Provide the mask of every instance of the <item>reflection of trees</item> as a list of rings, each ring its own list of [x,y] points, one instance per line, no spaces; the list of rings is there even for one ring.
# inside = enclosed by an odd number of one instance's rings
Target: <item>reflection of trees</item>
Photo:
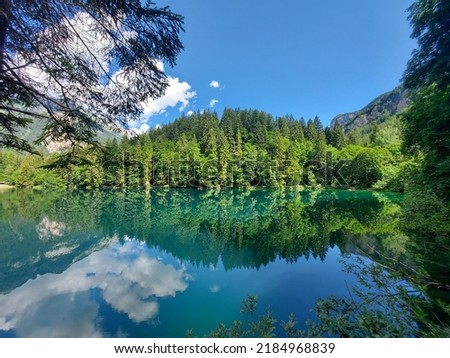
[[[226,269],[241,267],[257,268],[279,258],[292,262],[300,257],[324,259],[330,246],[338,245],[342,251],[352,250],[352,245],[363,247],[369,243],[382,245],[395,235],[399,235],[397,224],[399,206],[391,202],[386,195],[367,192],[327,191],[224,190],[220,191],[206,191],[186,189],[168,190],[155,189],[148,192],[140,191],[79,191],[68,194],[11,191],[1,195],[0,231],[3,239],[0,259],[3,275],[12,282],[3,284],[2,291],[12,289],[19,280],[22,284],[30,277],[47,272],[61,272],[71,264],[99,248],[109,245],[110,238],[134,238],[197,265],[216,265],[220,257]],[[44,241],[38,239],[36,226],[44,220],[64,227],[64,236]],[[46,252],[60,253],[60,255],[45,257]],[[24,250],[28,259],[24,262]]]
[[[368,233],[383,205],[370,194],[323,192],[315,197],[315,193],[309,193],[264,191],[252,192],[222,192],[218,195],[200,199],[199,209],[194,212],[183,212],[183,203],[172,202],[170,206],[160,207],[155,203],[153,212],[155,217],[153,230],[157,231],[156,239],[166,236],[167,240],[166,245],[170,245],[169,238],[183,235],[184,228],[198,227],[190,239],[198,241],[195,250],[202,246],[202,252],[210,252],[216,259],[220,253],[226,268],[241,266],[257,267],[268,263],[278,257],[294,262],[299,256],[324,258],[330,245],[338,244],[354,231],[357,235]],[[197,257],[177,242],[167,250],[178,256],[200,263]],[[234,253],[238,249],[247,259],[241,259]],[[346,225],[352,222],[356,223],[353,227]],[[163,247],[164,243],[157,243]]]

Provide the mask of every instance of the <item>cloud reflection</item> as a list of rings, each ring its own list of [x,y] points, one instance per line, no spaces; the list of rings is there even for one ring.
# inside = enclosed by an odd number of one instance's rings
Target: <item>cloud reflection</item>
[[[108,304],[116,310],[125,314],[136,323],[147,321],[157,316],[159,308],[158,298],[171,297],[187,289],[190,278],[184,267],[176,268],[172,265],[164,263],[150,256],[146,246],[131,240],[117,246],[96,252],[74,264],[61,274],[46,274],[29,281],[6,295],[0,295],[0,330],[14,330],[18,337],[97,337],[102,336],[98,326],[99,317],[99,305],[92,296],[91,290],[97,289]]]
[[[49,217],[44,217],[39,224],[36,225],[36,231],[40,240],[42,241],[46,241],[50,239],[63,237],[66,231],[66,227],[65,224],[56,221],[52,221],[47,218]]]

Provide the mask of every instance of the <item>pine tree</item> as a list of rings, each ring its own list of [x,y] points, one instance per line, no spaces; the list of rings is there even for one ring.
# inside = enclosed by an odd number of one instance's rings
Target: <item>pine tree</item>
[[[218,139],[217,164],[218,181],[218,185],[222,187],[226,187],[232,185],[231,170],[231,161],[232,157],[229,143],[225,134],[222,129],[219,130]]]
[[[407,88],[424,88],[435,83],[440,87],[446,87],[450,82],[450,41],[450,2],[447,0],[417,0],[409,7],[409,19],[413,29],[411,37],[417,40],[418,48],[413,51],[412,58],[408,61],[407,68],[404,74],[404,83]]]
[[[423,177],[428,187],[432,188],[438,196],[450,202],[450,108],[450,2],[446,0],[416,0],[409,9],[409,19],[413,28],[412,37],[417,39],[418,46],[408,64],[404,75],[405,87],[415,90],[417,94],[413,98],[413,103],[403,115],[405,146],[411,153],[424,155]]]
[[[316,140],[317,136],[317,129],[314,123],[311,119],[309,119],[306,125],[305,132],[305,138],[310,141],[314,142]]]
[[[304,127],[301,122],[297,121],[293,121],[291,124],[291,138],[293,141],[302,142],[305,140],[304,129]]]
[[[219,181],[219,159],[218,142],[219,132],[217,128],[211,126],[208,130],[204,139],[204,152],[206,161],[202,167],[201,182],[203,186],[209,187],[213,187],[218,185]]]
[[[244,187],[246,183],[245,182],[243,168],[243,162],[248,158],[244,158],[242,139],[241,133],[239,127],[236,134],[235,146],[234,147],[232,165],[232,172],[233,186],[240,187]]]
[[[95,0],[75,1],[42,0],[38,1],[18,0],[1,0],[0,5],[0,114],[0,147],[11,147],[32,152],[32,147],[17,136],[18,127],[27,127],[32,119],[46,120],[46,126],[38,141],[65,141],[76,147],[79,142],[95,143],[96,131],[103,126],[122,129],[132,120],[138,120],[143,110],[142,103],[149,99],[157,98],[163,95],[169,83],[158,61],[174,65],[177,56],[183,48],[178,34],[182,31],[183,18],[166,8],[158,8],[151,2],[142,2],[138,0],[122,1],[99,1]]]
[[[331,130],[331,134],[330,143],[334,148],[341,149],[345,146],[346,142],[346,138],[342,127],[337,121]]]

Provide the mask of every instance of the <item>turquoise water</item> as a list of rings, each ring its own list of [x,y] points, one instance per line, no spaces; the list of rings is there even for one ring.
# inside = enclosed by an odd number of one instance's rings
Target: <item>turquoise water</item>
[[[47,193],[13,190],[0,193],[0,337],[183,337],[189,328],[198,336],[205,335],[221,322],[229,324],[240,318],[241,301],[248,295],[258,295],[258,313],[263,314],[269,307],[280,323],[293,312],[302,326],[304,321],[315,318],[311,310],[317,299],[332,295],[348,297],[350,289],[358,282],[353,275],[342,270],[344,262],[359,256],[369,261],[374,259],[374,247],[396,255],[404,255],[406,238],[397,228],[399,208],[397,196],[391,194],[341,191],[283,191],[263,190],[243,191],[235,190],[211,191],[190,190],[112,191],[81,191],[70,193]]]

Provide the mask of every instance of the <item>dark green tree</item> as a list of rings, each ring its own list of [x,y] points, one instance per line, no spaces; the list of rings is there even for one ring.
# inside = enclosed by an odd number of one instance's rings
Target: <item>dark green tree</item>
[[[233,143],[236,134],[237,128],[241,127],[240,126],[239,121],[239,111],[226,108],[223,113],[220,123],[221,127],[223,130],[230,144]]]
[[[306,125],[305,134],[305,138],[310,141],[314,141],[316,139],[317,135],[317,129],[314,123],[311,119],[309,119]]]
[[[264,147],[267,145],[268,141],[268,135],[267,128],[260,122],[259,122],[256,124],[255,133],[256,144],[262,147]]]
[[[123,170],[123,165],[121,149],[120,150],[119,144],[116,138],[112,140],[108,139],[103,147],[103,150],[101,154],[101,160],[104,172],[104,185],[113,187],[121,185]]]
[[[142,112],[142,103],[149,98],[157,98],[164,94],[168,82],[159,62],[174,65],[177,56],[183,48],[178,34],[182,31],[183,18],[166,7],[160,8],[150,1],[131,0],[127,1],[119,0],[108,1],[88,0],[63,1],[53,0],[30,1],[26,0],[0,0],[0,147],[10,147],[30,151],[34,149],[16,135],[18,128],[25,127],[34,119],[44,120],[46,125],[39,141],[63,141],[75,146],[80,142],[95,143],[96,132],[100,127],[125,128],[130,120],[139,119]]]
[[[309,120],[307,127],[307,137],[313,144],[313,150],[309,159],[309,163],[308,165],[311,169],[316,181],[324,185],[326,181],[326,161],[325,163],[326,155],[326,141],[325,132],[322,124],[319,118],[316,115],[314,121]]]
[[[352,159],[348,165],[349,166],[344,167],[343,172],[344,178],[349,185],[359,188],[371,188],[378,180],[382,179],[383,174],[382,170],[383,154],[376,151],[376,149],[368,148],[363,150]]]
[[[407,88],[423,88],[434,83],[446,87],[450,82],[450,2],[447,0],[417,0],[409,7],[409,19],[413,29],[411,37],[417,40],[418,47],[413,53],[412,57],[409,61],[404,76],[404,81]]]
[[[331,145],[332,139],[331,129],[329,127],[325,127],[324,131],[325,135],[326,141],[327,144]]]
[[[413,103],[403,116],[404,127],[405,147],[411,152],[424,155],[424,166],[422,175],[423,183],[434,191],[437,196],[450,200],[450,76],[450,2],[446,0],[417,0],[409,9],[409,18],[413,28],[412,37],[417,39],[418,47],[414,52],[404,74],[405,85],[409,88],[416,90],[416,94],[413,99]]]
[[[291,132],[286,118],[282,117],[280,119],[279,117],[277,121],[278,123],[278,127],[281,133],[284,137],[289,138],[291,137]]]
[[[250,143],[244,143],[243,148],[243,158],[242,165],[243,177],[242,186],[257,185],[263,185],[263,182],[261,180],[261,172],[262,172],[259,160],[261,151],[258,151],[257,147]],[[240,186],[240,184],[237,185]]]
[[[297,121],[295,120],[291,122],[291,139],[295,141],[302,142],[305,140],[304,131],[304,127],[301,121]]]
[[[330,144],[334,147],[338,149],[342,149],[345,145],[346,144],[346,140],[344,132],[342,127],[337,121],[330,131]]]
[[[243,154],[243,147],[242,138],[239,128],[237,131],[232,158],[233,158],[231,167],[232,173],[233,186],[241,187],[246,186],[245,179],[244,181],[243,163],[244,159]],[[249,158],[244,158],[247,159]]]
[[[450,85],[443,89],[439,90],[436,86],[431,86],[419,94],[409,109],[403,116],[405,145],[411,152],[424,154],[424,170],[423,174],[426,179],[427,186],[437,190],[440,195],[450,200],[450,103]]]
[[[230,145],[224,132],[220,128],[218,135],[218,142],[217,159],[218,159],[217,163],[218,181],[220,186],[224,187],[229,186],[232,182],[231,174],[232,166],[232,154],[230,149]]]

